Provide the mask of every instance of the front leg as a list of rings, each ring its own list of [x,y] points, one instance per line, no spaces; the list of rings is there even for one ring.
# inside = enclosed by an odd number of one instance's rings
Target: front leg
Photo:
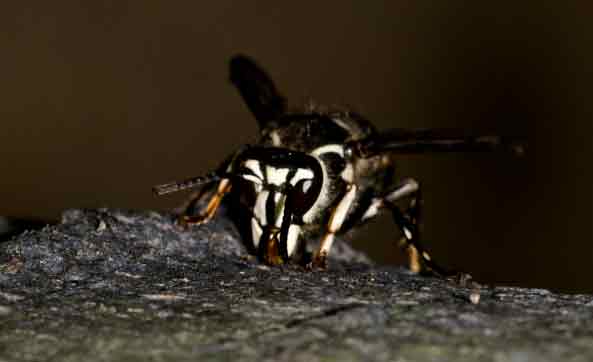
[[[202,198],[208,195],[207,192],[201,192],[191,197],[184,208],[184,212],[179,216],[178,222],[181,226],[186,227],[189,225],[197,225],[209,222],[214,216],[220,205],[223,198],[231,189],[232,185],[230,179],[223,179],[219,182],[214,194],[210,199],[205,209],[199,212],[198,215],[191,215],[193,209],[199,202]]]
[[[228,176],[232,172],[231,164],[235,154],[226,159],[216,171],[212,172],[205,176],[192,178],[183,182],[175,182],[155,187],[157,190],[164,189],[167,193],[191,187],[197,184],[205,185],[197,192],[192,194],[188,200],[181,207],[182,211],[178,217],[178,224],[184,228],[190,225],[199,225],[209,222],[215,215],[224,197],[231,189],[232,185],[231,180]],[[207,206],[202,210],[196,213],[196,208],[201,207],[202,201],[208,199]],[[163,195],[163,192],[158,193]]]
[[[332,212],[324,234],[321,240],[318,250],[314,253],[311,265],[313,267],[324,269],[327,268],[327,256],[328,256],[336,234],[340,230],[355,199],[357,190],[357,186],[353,184],[349,184],[346,193],[333,210]]]

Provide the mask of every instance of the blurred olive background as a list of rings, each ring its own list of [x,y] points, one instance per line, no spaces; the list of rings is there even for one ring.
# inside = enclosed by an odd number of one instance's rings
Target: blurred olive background
[[[572,292],[593,292],[592,108],[590,103],[593,63],[591,13],[581,2],[393,1],[364,3],[359,1],[240,2],[152,1],[40,1],[6,2],[0,5],[0,154],[3,160],[0,181],[0,215],[57,220],[63,208],[104,206],[145,209],[169,209],[178,205],[186,194],[157,199],[151,193],[151,185],[201,174],[213,168],[239,145],[256,140],[256,123],[227,79],[228,58],[237,52],[251,55],[266,69],[294,106],[311,98],[321,103],[346,105],[364,114],[381,129],[392,127],[460,127],[483,133],[526,135],[529,139],[529,153],[520,159],[506,154],[472,154],[401,156],[398,175],[417,178],[424,187],[425,242],[440,263],[470,272],[480,281]],[[387,216],[365,227],[354,243],[384,264],[403,261],[393,243],[397,232]]]

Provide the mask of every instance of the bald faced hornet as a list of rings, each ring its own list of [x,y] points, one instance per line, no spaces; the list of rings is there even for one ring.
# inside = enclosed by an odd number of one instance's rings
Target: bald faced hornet
[[[378,133],[370,122],[354,112],[311,109],[291,111],[267,74],[250,58],[239,55],[232,58],[230,65],[230,80],[235,85],[259,124],[260,138],[256,144],[245,146],[230,156],[219,169],[207,175],[154,187],[155,194],[162,195],[184,189],[202,187],[189,201],[178,221],[184,225],[207,223],[214,216],[223,199],[228,203],[248,247],[264,264],[277,265],[292,261],[313,267],[325,268],[335,235],[345,233],[375,216],[382,210],[389,210],[402,235],[402,244],[409,253],[411,270],[427,271],[446,276],[448,271],[436,264],[420,243],[419,230],[421,200],[419,183],[412,179],[405,179],[394,183],[393,155],[434,151],[485,151],[500,148],[521,151],[520,144],[496,136],[466,137],[444,130],[410,130],[396,129]],[[312,254],[306,251],[309,240],[320,240],[319,245]],[[401,208],[395,202],[408,199],[407,207]],[[206,204],[204,208],[196,213],[196,206]]]

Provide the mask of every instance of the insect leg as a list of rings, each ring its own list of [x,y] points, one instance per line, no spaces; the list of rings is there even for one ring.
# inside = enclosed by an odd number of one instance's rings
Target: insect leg
[[[335,237],[335,235],[343,225],[349,210],[355,198],[357,190],[357,186],[353,184],[349,184],[346,193],[332,212],[325,232],[321,240],[318,250],[314,253],[312,263],[311,261],[311,266],[323,269],[327,267],[327,258]]]
[[[186,203],[185,212],[179,217],[179,222],[183,227],[192,224],[201,224],[206,223],[213,218],[223,198],[231,189],[231,184],[230,180],[225,178],[219,181],[218,185],[214,194],[210,199],[205,209],[197,215],[190,215],[191,211],[195,206],[208,192],[200,192],[194,196]]]
[[[176,182],[154,187],[157,193],[162,194],[194,187],[201,184],[205,185],[199,191],[192,194],[188,200],[181,208],[182,212],[178,218],[179,225],[185,227],[191,224],[202,224],[207,222],[213,218],[223,198],[231,189],[231,167],[235,154],[226,158],[216,171],[210,173],[205,176],[192,178],[182,182]],[[206,207],[197,214],[195,209],[201,205],[201,201],[209,199]]]
[[[420,232],[419,228],[421,213],[421,200],[419,183],[412,179],[406,179],[390,192],[382,199],[384,206],[388,208],[392,213],[394,221],[400,229],[403,235],[402,242],[407,248],[410,269],[415,272],[420,272],[424,271],[431,272],[441,276],[449,276],[451,273],[434,262],[430,255],[422,245],[420,241]],[[411,197],[411,201],[407,210],[403,213],[394,202],[404,197]]]

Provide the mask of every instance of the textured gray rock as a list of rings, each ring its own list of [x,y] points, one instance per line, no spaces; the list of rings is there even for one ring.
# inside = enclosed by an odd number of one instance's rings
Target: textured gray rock
[[[231,223],[222,216],[205,226],[182,232],[173,224],[171,216],[153,212],[91,211],[72,210],[65,213],[61,224],[27,232],[0,245],[0,361],[95,361],[196,360],[339,361],[362,360],[393,361],[593,361],[593,296],[555,294],[545,290],[496,287],[481,287],[479,304],[471,303],[472,290],[439,279],[416,276],[400,268],[372,266],[361,256],[343,244],[328,271],[306,271],[296,266],[268,268],[244,256],[245,252]]]

